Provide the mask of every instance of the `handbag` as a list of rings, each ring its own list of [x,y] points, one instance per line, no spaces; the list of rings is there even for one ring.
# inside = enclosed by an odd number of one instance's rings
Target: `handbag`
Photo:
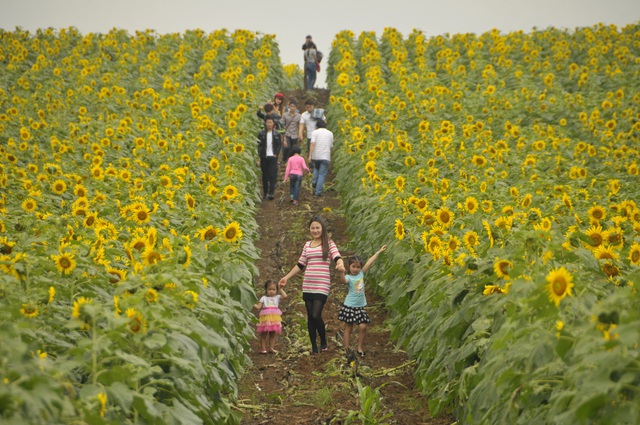
[[[317,61],[316,63],[316,71],[319,72],[320,72],[320,65]]]

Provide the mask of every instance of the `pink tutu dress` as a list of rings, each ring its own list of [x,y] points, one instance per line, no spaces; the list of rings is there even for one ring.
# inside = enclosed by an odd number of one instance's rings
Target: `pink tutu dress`
[[[279,308],[280,294],[272,297],[263,296],[259,301],[263,306],[259,315],[259,323],[257,327],[257,332],[259,333],[272,332],[281,333],[282,312]]]

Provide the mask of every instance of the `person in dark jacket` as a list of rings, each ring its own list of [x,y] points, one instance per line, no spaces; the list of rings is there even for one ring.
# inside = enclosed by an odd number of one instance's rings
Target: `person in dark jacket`
[[[277,180],[277,159],[282,147],[282,141],[281,134],[275,128],[275,121],[268,116],[265,120],[265,127],[258,135],[258,151],[260,159],[260,164],[262,175],[263,193],[264,197],[270,200],[274,200],[274,193]]]

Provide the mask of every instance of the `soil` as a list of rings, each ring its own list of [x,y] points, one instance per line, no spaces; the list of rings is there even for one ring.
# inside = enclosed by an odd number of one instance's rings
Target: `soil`
[[[356,417],[354,423],[407,424],[445,425],[455,422],[452,416],[430,417],[427,401],[414,386],[413,362],[408,359],[405,352],[392,343],[385,321],[387,314],[383,300],[367,293],[367,311],[372,320],[367,329],[364,357],[348,356],[342,348],[342,323],[337,320],[340,305],[346,294],[345,285],[339,284],[336,276],[332,276],[333,288],[323,312],[329,346],[328,351],[317,354],[310,354],[310,344],[306,328],[306,314],[301,295],[302,273],[290,280],[285,289],[289,297],[281,303],[283,330],[276,343],[277,354],[260,354],[260,344],[257,338],[251,342],[250,358],[252,362],[239,386],[238,402],[235,407],[243,413],[242,424],[343,424],[350,412],[354,416],[357,411],[368,416]],[[261,275],[256,280],[256,293],[260,296],[264,293],[263,282],[268,279],[279,280],[296,264],[302,247],[309,237],[308,222],[312,215],[319,214],[325,219],[331,236],[345,257],[351,253],[348,249],[349,236],[346,232],[346,220],[342,213],[338,194],[333,188],[333,176],[331,168],[321,197],[313,197],[311,190],[311,178],[304,178],[299,205],[295,206],[289,202],[288,184],[282,184],[284,167],[279,167],[279,183],[274,200],[263,201],[256,217],[260,231],[260,239],[255,243],[263,254],[257,265]],[[378,403],[368,410],[362,407],[357,386],[357,381],[372,391],[367,398]],[[317,107],[327,106],[329,94],[327,90],[313,90]],[[307,94],[300,91],[285,93],[287,100],[293,95],[303,107]],[[357,333],[351,337],[354,350]],[[380,391],[376,399],[375,391]]]

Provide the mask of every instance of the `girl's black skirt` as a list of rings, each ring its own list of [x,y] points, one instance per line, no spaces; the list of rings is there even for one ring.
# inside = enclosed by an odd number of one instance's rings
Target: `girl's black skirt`
[[[342,305],[338,316],[338,320],[348,323],[358,324],[365,323],[370,323],[371,320],[366,311],[364,307],[351,307]]]

